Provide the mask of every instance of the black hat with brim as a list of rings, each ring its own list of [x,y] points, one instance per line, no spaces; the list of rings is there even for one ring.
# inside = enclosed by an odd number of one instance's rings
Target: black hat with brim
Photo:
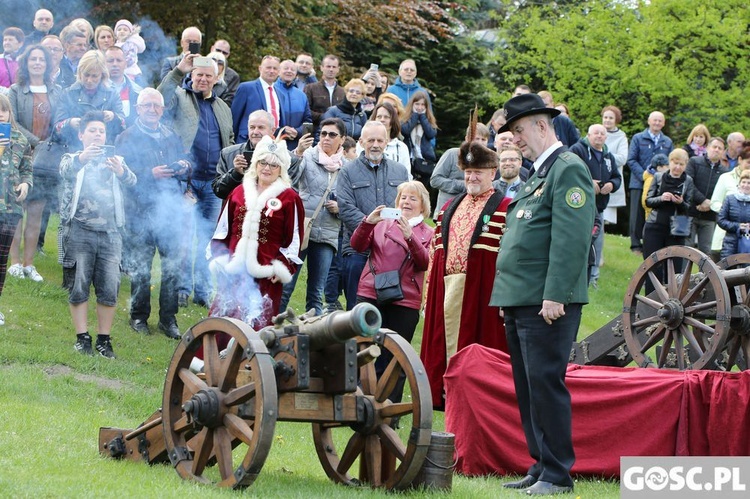
[[[533,93],[516,96],[506,101],[503,108],[506,122],[497,132],[502,133],[509,131],[512,123],[526,116],[540,114],[548,114],[553,118],[559,115],[560,111],[556,109],[546,107],[541,97]]]

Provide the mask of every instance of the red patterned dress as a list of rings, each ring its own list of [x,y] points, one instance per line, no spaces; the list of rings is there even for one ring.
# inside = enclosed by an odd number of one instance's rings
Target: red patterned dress
[[[217,280],[217,293],[209,312],[209,316],[225,316],[237,318],[249,324],[256,330],[271,324],[272,317],[279,313],[283,284],[289,282],[301,262],[298,256],[300,244],[303,238],[304,207],[298,193],[279,179],[260,193],[255,190],[254,182],[246,182],[234,189],[228,198],[211,245],[212,260],[210,267]],[[274,275],[277,280],[272,282]]]
[[[420,356],[425,366],[430,383],[434,407],[444,408],[443,389],[443,376],[447,367],[446,321],[460,320],[460,329],[454,344],[459,350],[470,344],[477,343],[507,352],[504,323],[500,317],[498,307],[490,307],[489,302],[495,275],[495,267],[500,241],[505,228],[505,217],[510,198],[503,198],[501,193],[492,190],[475,197],[463,194],[447,202],[438,215],[433,242],[433,254],[428,272],[428,281],[422,344]],[[446,303],[446,277],[458,274],[465,274],[465,284],[459,307],[454,301]],[[454,310],[460,310],[460,317],[450,317]]]

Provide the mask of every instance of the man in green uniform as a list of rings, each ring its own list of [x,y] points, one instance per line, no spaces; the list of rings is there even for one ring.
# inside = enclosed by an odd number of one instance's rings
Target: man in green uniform
[[[500,247],[490,305],[502,307],[521,419],[530,454],[535,461],[523,479],[505,484],[507,488],[522,489],[527,495],[549,495],[570,492],[574,489],[570,471],[575,459],[572,442],[570,396],[564,382],[569,353],[578,331],[582,307],[587,301],[587,263],[596,208],[593,183],[587,167],[577,156],[567,151],[555,134],[551,119],[560,112],[545,106],[541,98],[533,93],[514,97],[505,103],[506,123],[498,132],[512,131],[514,144],[520,148],[524,156],[534,162],[533,173],[507,210],[507,228]]]

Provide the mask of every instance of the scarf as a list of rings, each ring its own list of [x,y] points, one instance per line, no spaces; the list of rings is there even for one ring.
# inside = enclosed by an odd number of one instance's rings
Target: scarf
[[[697,156],[701,156],[705,155],[706,151],[706,147],[697,145],[694,141],[690,145],[690,147],[695,154]]]
[[[330,174],[340,169],[342,165],[343,151],[343,147],[340,147],[338,151],[329,157],[322,149],[323,148],[318,147],[319,157],[319,162]]]
[[[734,194],[734,195],[737,200],[743,202],[750,202],[750,194],[746,194],[739,192],[738,192]]]
[[[423,129],[421,124],[417,124],[412,130],[410,134],[412,145],[412,156],[415,158],[422,159],[423,157],[421,151],[421,139],[423,135]]]

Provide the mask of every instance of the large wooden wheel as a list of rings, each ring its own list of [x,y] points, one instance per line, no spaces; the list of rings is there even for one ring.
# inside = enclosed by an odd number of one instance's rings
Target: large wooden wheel
[[[249,486],[257,477],[271,448],[277,415],[277,392],[272,360],[264,344],[249,326],[237,320],[226,318],[209,318],[198,323],[185,333],[174,354],[168,370],[163,395],[163,423],[167,454],[172,464],[183,478],[226,487],[239,488]],[[189,368],[199,346],[203,348],[205,376],[194,374]],[[222,356],[218,345],[229,336],[235,340]],[[217,463],[218,470],[208,473],[207,466]],[[241,447],[241,451],[232,452],[235,447]]]
[[[722,356],[719,360],[719,365],[728,371],[735,366],[742,370],[747,369],[750,358],[750,294],[748,290],[750,283],[744,282],[730,286],[730,294],[732,301],[732,318],[730,330]],[[750,254],[742,253],[729,256],[717,263],[721,270],[730,270],[750,266]]]
[[[673,365],[679,369],[712,369],[723,348],[729,333],[731,302],[727,286],[717,265],[707,256],[696,249],[682,246],[671,246],[655,252],[644,261],[634,274],[625,297],[622,318],[624,335],[627,347],[635,362],[642,367],[669,367]],[[644,285],[648,280],[655,290],[646,297],[643,293]],[[657,346],[658,355],[655,361],[650,357],[649,351]],[[677,271],[681,264],[685,267],[682,274]]]
[[[368,484],[373,487],[383,487],[390,490],[404,489],[409,486],[421,467],[430,443],[432,424],[432,401],[425,369],[416,353],[408,342],[396,333],[382,328],[373,338],[357,338],[359,352],[374,344],[378,345],[383,352],[389,352],[393,357],[383,372],[379,376],[372,361],[359,368],[359,385],[356,392],[361,404],[361,419],[357,424],[346,426],[334,424],[313,424],[313,437],[318,456],[327,475],[336,482],[351,485]],[[396,386],[402,371],[406,378],[402,403],[392,403],[388,398]],[[358,473],[356,478],[351,474],[358,460]]]

